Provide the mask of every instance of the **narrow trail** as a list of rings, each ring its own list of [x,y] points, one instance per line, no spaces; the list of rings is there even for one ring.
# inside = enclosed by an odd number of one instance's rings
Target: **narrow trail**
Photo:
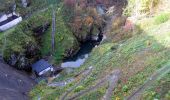
[[[144,91],[150,86],[158,79],[162,77],[168,73],[170,72],[170,63],[169,63],[163,67],[155,72],[152,76],[148,78],[146,82],[139,88],[131,95],[126,99],[128,100],[138,100]]]
[[[118,70],[113,71],[111,74],[110,74],[104,78],[95,85],[91,87],[88,88],[88,89],[81,91],[80,92],[76,94],[71,97],[70,97],[67,99],[65,100],[78,100],[79,98],[80,97],[88,93],[96,90],[105,84],[107,84],[109,81],[109,87],[106,93],[103,98],[103,100],[110,100],[113,90],[116,86],[118,82],[120,74],[120,71]],[[106,96],[108,97],[105,97]]]
[[[65,86],[70,83],[74,81],[74,80],[75,79],[71,78],[64,81],[58,82],[54,82],[46,85],[49,87],[61,87]]]
[[[90,92],[94,91],[98,88],[106,83],[107,79],[108,78],[105,78],[103,79],[98,83],[94,86],[91,87],[76,94],[71,97],[68,97],[70,98],[65,100],[78,100],[79,97],[84,95]]]
[[[51,32],[52,40],[52,45],[51,43],[52,47],[52,54],[55,50],[55,39],[56,25],[56,15],[53,7],[52,10],[52,14],[53,12],[52,17],[52,34]]]
[[[63,96],[60,96],[62,97],[58,100],[66,100],[68,95],[78,86],[86,79],[87,79],[87,78],[91,73],[93,69],[93,67],[89,67],[89,69],[85,72],[83,78],[79,81],[81,82],[79,82],[65,92]]]
[[[121,72],[118,70],[114,72],[111,76],[109,80],[109,86],[103,98],[103,100],[110,100],[113,94],[113,91],[116,87],[120,77]]]
[[[47,86],[52,87],[61,87],[65,86],[70,83],[74,81],[75,80],[72,76],[72,78],[67,79],[63,81],[55,82],[54,82],[47,84]],[[92,69],[91,68],[87,68],[89,69],[86,69],[80,72],[76,75],[73,77],[78,77],[80,75],[85,75],[89,73],[88,71]]]

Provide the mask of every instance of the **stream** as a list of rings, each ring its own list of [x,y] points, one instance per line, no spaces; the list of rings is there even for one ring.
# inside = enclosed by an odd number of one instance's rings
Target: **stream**
[[[93,48],[97,45],[99,45],[103,38],[103,34],[100,34],[99,32],[97,39],[95,40],[90,40],[81,44],[80,49],[77,54],[69,58],[66,58],[61,65],[62,68],[77,68],[84,64],[84,63],[89,56],[89,55]]]

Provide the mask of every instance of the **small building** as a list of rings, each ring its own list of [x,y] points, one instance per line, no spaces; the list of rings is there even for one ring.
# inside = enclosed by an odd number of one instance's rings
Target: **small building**
[[[36,63],[32,65],[32,69],[36,74],[36,75],[40,76],[47,75],[48,73],[48,75],[53,73],[54,71],[54,67],[46,61],[43,59],[40,60],[36,62]]]
[[[13,27],[22,21],[22,17],[20,16],[18,15],[20,14],[17,14],[14,12],[10,14],[5,14],[1,13],[0,16],[0,31],[5,31]]]

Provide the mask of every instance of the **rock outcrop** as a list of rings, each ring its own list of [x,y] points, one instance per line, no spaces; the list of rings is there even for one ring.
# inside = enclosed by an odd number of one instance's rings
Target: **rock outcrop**
[[[21,0],[22,4],[22,6],[26,8],[28,6],[29,2],[28,0]]]

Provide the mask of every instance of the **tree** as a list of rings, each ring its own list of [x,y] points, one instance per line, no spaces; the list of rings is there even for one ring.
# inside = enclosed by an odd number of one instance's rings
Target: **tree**
[[[76,1],[77,0],[64,0],[64,4],[67,6],[72,7],[75,5]]]
[[[0,0],[0,12],[5,12],[6,14],[14,12],[16,8],[16,5],[15,0]]]

